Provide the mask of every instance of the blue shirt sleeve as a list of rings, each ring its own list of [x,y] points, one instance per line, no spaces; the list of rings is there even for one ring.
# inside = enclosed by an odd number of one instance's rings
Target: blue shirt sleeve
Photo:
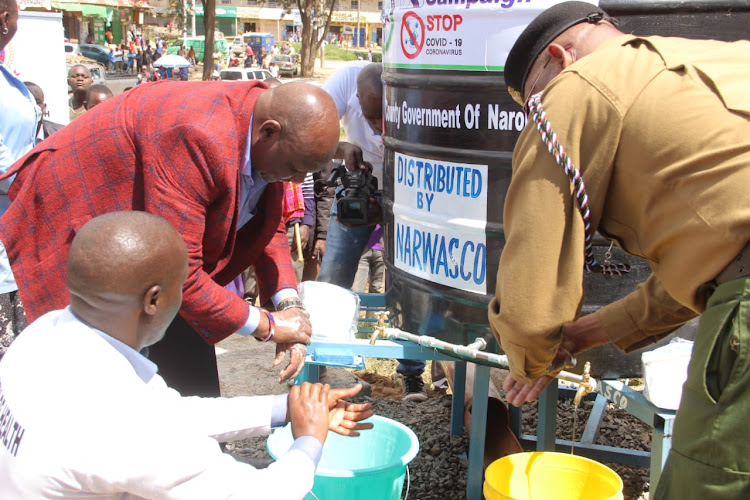
[[[311,436],[302,436],[296,439],[290,450],[299,450],[308,455],[313,462],[316,470],[322,455],[322,444],[315,438]]]

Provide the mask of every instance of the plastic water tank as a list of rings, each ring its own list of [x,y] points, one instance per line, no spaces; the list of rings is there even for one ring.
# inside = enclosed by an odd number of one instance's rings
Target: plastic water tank
[[[384,12],[384,89],[385,152],[384,196],[386,264],[390,273],[387,302],[394,325],[408,332],[435,336],[447,341],[466,344],[483,335],[497,349],[487,321],[487,306],[494,292],[499,259],[504,243],[502,220],[506,190],[510,180],[513,147],[528,118],[507,92],[502,73],[508,50],[531,19],[558,1],[502,0],[388,0]],[[621,20],[620,29],[627,33],[733,40],[748,37],[749,1],[657,1],[611,0],[599,2],[600,6]],[[634,271],[622,278],[587,274],[584,281],[585,297],[584,312],[590,312],[628,294],[651,273],[647,262],[624,254],[615,248],[614,260],[630,263]],[[625,355],[610,345],[589,352],[595,376],[639,376],[640,354]],[[609,244],[600,238],[597,242],[596,257],[600,262]],[[694,326],[680,331],[680,336],[694,336]]]

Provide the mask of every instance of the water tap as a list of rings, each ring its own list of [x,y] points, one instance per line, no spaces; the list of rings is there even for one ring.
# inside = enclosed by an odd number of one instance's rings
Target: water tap
[[[574,400],[574,404],[576,407],[580,405],[582,398],[591,392],[591,381],[590,376],[591,364],[587,361],[584,366],[582,380],[576,392]]]
[[[385,338],[385,329],[386,327],[385,322],[388,317],[389,312],[385,311],[377,312],[378,318],[377,323],[375,328],[370,338],[370,345],[374,345],[379,336]]]

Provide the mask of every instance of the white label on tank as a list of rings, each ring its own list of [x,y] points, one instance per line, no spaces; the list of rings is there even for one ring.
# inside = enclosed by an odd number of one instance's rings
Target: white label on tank
[[[384,35],[383,60],[385,66],[390,67],[479,71],[502,71],[509,51],[522,31],[538,14],[563,0],[386,0],[382,17]],[[598,6],[598,0],[583,0]]]
[[[414,276],[457,289],[483,294],[487,294],[486,237],[488,175],[488,165],[467,164],[410,156],[396,152],[394,158],[394,243],[393,260],[396,267]]]

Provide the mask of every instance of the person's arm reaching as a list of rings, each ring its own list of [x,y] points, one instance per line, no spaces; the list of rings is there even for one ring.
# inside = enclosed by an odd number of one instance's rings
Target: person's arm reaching
[[[227,192],[235,189],[237,171],[225,164],[213,165],[211,159],[222,158],[222,145],[209,132],[194,124],[188,123],[161,131],[159,138],[160,144],[169,144],[170,156],[144,159],[155,163],[144,169],[146,192],[144,207],[146,211],[157,214],[169,221],[181,235],[187,246],[189,270],[183,289],[183,301],[180,311],[181,316],[209,343],[213,344],[238,331],[248,320],[249,308],[246,302],[214,281],[204,268],[204,243],[208,234],[218,234],[216,220],[218,207],[234,209],[225,197]],[[174,158],[186,159],[177,168],[173,162]],[[224,229],[228,234],[236,229],[228,226]]]
[[[514,150],[513,175],[505,200],[504,225],[506,240],[500,259],[495,297],[490,304],[489,319],[494,333],[508,357],[512,375],[515,380],[529,384],[546,373],[558,350],[563,325],[575,321],[580,311],[583,300],[584,246],[584,226],[569,178],[547,149],[534,125],[530,123],[521,134]],[[596,228],[602,215],[606,193],[617,147],[617,137],[622,118],[606,97],[596,93],[584,82],[580,82],[581,88],[574,100],[557,98],[557,106],[545,109],[552,127],[576,167],[581,170],[587,186],[592,227]],[[545,91],[545,97],[553,102],[554,90],[550,85]]]
[[[514,404],[535,398],[551,378],[545,375],[552,366],[559,366],[561,359],[597,345],[613,342],[622,349],[632,350],[654,341],[683,324],[696,314],[672,299],[654,274],[631,294],[591,315],[576,320],[582,305],[582,292],[584,234],[582,220],[572,193],[570,181],[548,151],[531,123],[521,135],[514,152],[514,173],[506,200],[504,219],[507,243],[501,256],[496,295],[490,306],[490,322],[509,359],[511,374],[506,387]],[[587,188],[592,227],[596,228],[605,210],[605,200],[614,163],[622,117],[608,99],[583,83],[574,99],[553,99],[554,91],[570,90],[576,87],[559,83],[580,77],[566,73],[545,90],[545,97],[556,104],[546,109],[551,126],[576,167],[581,169]]]
[[[623,351],[628,352],[641,348],[658,341],[698,315],[695,311],[682,305],[670,296],[657,276],[653,274],[643,283],[639,284],[635,290],[622,299],[601,308],[595,313],[603,329],[607,334],[611,342]]]

